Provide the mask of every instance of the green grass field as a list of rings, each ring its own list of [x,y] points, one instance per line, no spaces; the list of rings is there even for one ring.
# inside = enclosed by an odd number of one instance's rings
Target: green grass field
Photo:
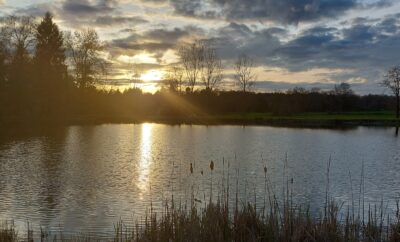
[[[273,119],[302,120],[379,120],[396,121],[395,114],[390,112],[351,112],[347,113],[303,113],[291,115],[274,115],[271,113],[252,113],[234,114],[217,116],[222,119],[249,119],[247,120],[255,119],[253,120],[262,119],[268,120]]]
[[[366,125],[387,126],[400,124],[400,120],[397,120],[394,113],[390,112],[348,112],[346,113],[303,113],[291,115],[274,115],[271,113],[239,113],[224,115],[219,115],[211,116],[211,119],[215,119],[222,123],[244,123],[242,124],[251,123],[280,124],[284,125],[289,124],[319,124],[323,125],[334,124],[343,124]]]

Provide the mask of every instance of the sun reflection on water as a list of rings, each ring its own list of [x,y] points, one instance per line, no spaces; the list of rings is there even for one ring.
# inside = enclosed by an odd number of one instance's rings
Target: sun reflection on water
[[[137,184],[140,190],[140,199],[143,199],[143,195],[149,188],[149,180],[150,166],[152,162],[152,156],[151,152],[152,146],[152,134],[153,124],[145,123],[146,124],[142,124],[141,130],[140,153],[140,159],[138,167],[139,172],[138,177],[138,182]]]

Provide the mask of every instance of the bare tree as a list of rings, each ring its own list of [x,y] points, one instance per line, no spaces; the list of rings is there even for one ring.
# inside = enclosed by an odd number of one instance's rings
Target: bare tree
[[[138,84],[142,83],[143,82],[142,77],[144,70],[143,66],[142,66],[138,63],[134,63],[132,67],[133,67],[133,73],[130,81],[134,86],[136,88]]]
[[[351,89],[351,85],[348,83],[342,82],[342,83],[334,85],[333,93],[336,95],[353,95],[354,93],[355,92]]]
[[[71,58],[72,65],[75,73],[76,83],[79,88],[85,88],[89,87],[93,85],[96,79],[105,73],[106,66],[106,62],[101,58],[100,53],[103,49],[103,45],[100,41],[98,35],[95,30],[87,29],[88,30],[74,32],[73,34],[69,33],[66,36],[66,43],[69,54]]]
[[[14,56],[21,54],[28,55],[30,47],[32,49],[35,42],[35,36],[36,24],[34,21],[33,17],[25,17],[9,16],[4,20],[2,29],[2,33],[8,36],[12,51],[14,52]],[[16,58],[18,57],[13,57]]]
[[[385,78],[382,82],[382,85],[390,89],[395,96],[396,98],[396,118],[399,118],[400,112],[400,66],[394,66],[388,70],[387,74],[385,74]]]
[[[187,84],[190,91],[193,92],[203,68],[204,46],[203,42],[199,41],[195,41],[194,43],[187,45],[182,46],[178,52],[179,57],[185,73],[185,77],[187,80]]]
[[[184,81],[184,70],[179,66],[172,66],[168,71],[165,79],[163,84],[169,89],[169,90],[179,92],[177,93],[182,93],[183,89]]]
[[[222,63],[218,56],[217,57],[216,49],[212,47],[206,46],[204,48],[203,55],[202,76],[202,80],[204,84],[207,91],[211,91],[222,81],[223,77],[223,72]]]
[[[32,81],[30,73],[31,68],[30,67],[35,40],[35,33],[36,25],[32,17],[25,17],[9,16],[2,21],[2,36],[7,39],[7,44],[6,48],[9,55],[8,72],[8,83],[14,90],[18,92],[24,89],[32,87],[32,82],[27,81]]]
[[[1,28],[0,31],[0,92],[2,87],[5,87],[7,80],[7,63],[10,57],[9,48],[10,37],[5,28]]]
[[[235,73],[234,77],[241,90],[244,92],[248,92],[255,82],[256,76],[254,72],[254,63],[252,59],[246,55],[243,55],[239,56],[235,64]]]

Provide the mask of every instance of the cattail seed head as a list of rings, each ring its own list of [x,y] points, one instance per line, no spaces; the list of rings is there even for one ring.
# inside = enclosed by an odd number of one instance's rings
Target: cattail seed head
[[[193,167],[191,162],[190,165],[190,173],[193,174]]]
[[[212,160],[210,163],[210,168],[212,172],[214,169],[214,163]]]

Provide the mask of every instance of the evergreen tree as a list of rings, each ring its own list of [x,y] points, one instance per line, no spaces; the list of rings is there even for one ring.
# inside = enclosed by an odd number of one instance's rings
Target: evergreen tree
[[[47,12],[41,22],[37,27],[36,36],[36,50],[34,58],[34,62],[36,75],[36,89],[41,99],[40,105],[46,113],[54,111],[65,101],[64,99],[67,87],[67,68],[65,62],[65,53],[63,36],[58,27],[53,21],[52,15],[48,12]]]

